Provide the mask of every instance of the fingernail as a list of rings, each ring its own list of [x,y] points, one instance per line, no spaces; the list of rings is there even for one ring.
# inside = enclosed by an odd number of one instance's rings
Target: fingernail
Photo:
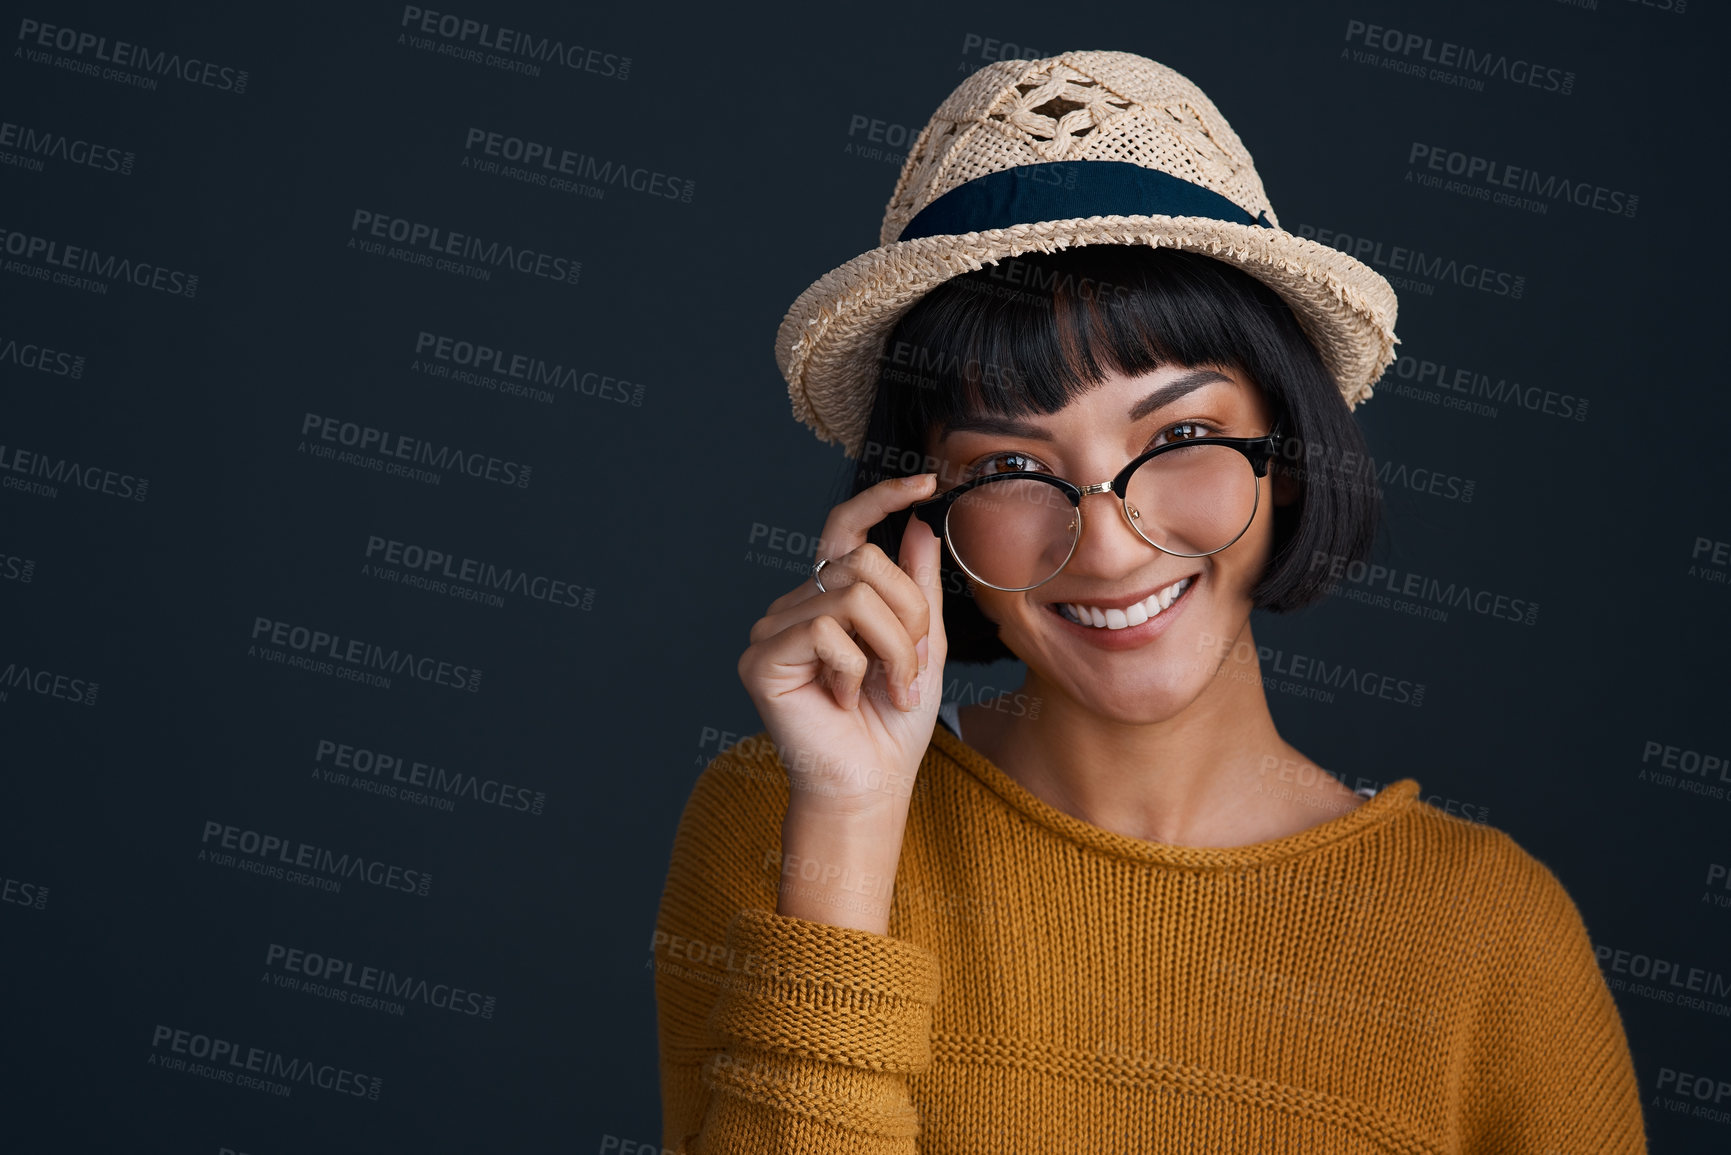
[[[920,691],[917,679],[910,683],[908,691],[909,700],[911,707],[919,707],[921,698]]]
[[[903,484],[911,488],[916,488],[922,486],[926,478],[933,476],[931,473],[923,473],[909,476],[902,478]]]
[[[922,636],[916,644],[916,654],[918,659],[920,672],[923,673],[927,667],[928,641],[927,637]]]

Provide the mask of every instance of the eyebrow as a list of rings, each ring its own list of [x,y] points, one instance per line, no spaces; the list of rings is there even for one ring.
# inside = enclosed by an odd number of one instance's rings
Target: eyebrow
[[[939,439],[940,443],[956,432],[976,432],[1049,441],[1054,440],[1054,434],[1040,426],[1024,420],[986,414],[958,416],[944,423]],[[1155,390],[1133,406],[1128,413],[1130,422],[1136,422],[1203,386],[1220,382],[1231,383],[1232,379],[1217,371],[1209,369],[1194,369],[1180,376]]]

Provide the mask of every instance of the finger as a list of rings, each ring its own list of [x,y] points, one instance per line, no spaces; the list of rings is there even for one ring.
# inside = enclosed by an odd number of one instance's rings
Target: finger
[[[868,542],[845,557],[834,559],[822,572],[827,591],[810,590],[807,596],[778,598],[752,631],[752,641],[778,631],[791,622],[823,612],[833,603],[825,600],[826,595],[838,594],[855,584],[866,584],[873,588],[901,622],[909,637],[916,642],[927,634],[931,612],[928,599],[906,569],[896,563],[878,546]]]
[[[857,709],[860,689],[870,668],[870,660],[840,622],[830,615],[820,615],[794,625],[747,650],[748,659],[742,659],[742,674],[748,673],[748,668],[762,668],[765,680],[787,680],[787,686],[772,691],[769,696],[776,697],[802,689],[813,682],[827,687],[841,709]]]
[[[762,702],[795,693],[814,683],[826,687],[845,709],[845,687],[849,674],[857,673],[862,682],[870,661],[841,625],[830,618],[821,616],[797,624],[747,648],[738,661],[738,674],[753,698]]]
[[[827,681],[838,705],[847,710],[857,710],[861,688],[870,668],[870,660],[840,622],[832,616],[823,615],[811,621],[807,631],[812,651],[828,672]]]
[[[929,526],[915,518],[911,518],[904,531],[898,553],[902,569],[909,575],[927,606],[928,632],[917,637],[916,651],[922,672],[934,664],[941,667],[947,654],[947,637],[943,622],[943,595],[941,569],[942,543]]]
[[[866,545],[869,530],[891,513],[932,496],[936,485],[936,473],[927,473],[883,480],[833,508],[819,536],[815,560],[831,559],[820,574],[826,590],[818,590],[815,581],[809,578],[773,601],[768,608],[772,614],[847,584],[849,579],[838,570],[836,561]]]
[[[920,673],[916,641],[900,618],[870,582],[860,582],[807,601],[779,614],[762,618],[752,629],[754,645],[798,627],[801,623],[827,617],[837,621],[846,633],[856,636],[884,668],[891,701],[900,710],[914,707],[908,687]],[[921,614],[926,613],[922,597]],[[907,574],[898,574],[907,583]]]
[[[925,473],[907,477],[887,479],[866,489],[834,507],[827,518],[820,537],[820,556],[839,557],[850,553],[866,543],[868,530],[890,514],[933,495],[936,483],[936,473]],[[826,584],[829,570],[825,569]]]

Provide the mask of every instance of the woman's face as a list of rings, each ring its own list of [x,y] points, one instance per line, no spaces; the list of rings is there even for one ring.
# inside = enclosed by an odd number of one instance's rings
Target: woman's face
[[[1251,594],[1270,557],[1273,507],[1292,499],[1285,482],[1274,493],[1273,474],[1262,479],[1254,521],[1235,543],[1209,557],[1176,557],[1152,546],[1127,525],[1118,496],[1109,492],[1082,497],[1083,531],[1069,562],[1057,576],[1030,591],[1007,592],[971,582],[977,605],[999,628],[999,637],[1051,691],[1065,693],[1094,712],[1127,723],[1150,723],[1173,717],[1209,688],[1222,655],[1244,627],[1252,607]],[[1110,480],[1133,458],[1156,445],[1197,437],[1259,437],[1268,434],[1272,415],[1266,397],[1244,374],[1231,368],[1167,366],[1135,378],[1116,373],[1053,415],[1012,419],[968,418],[934,430],[926,448],[938,462],[940,492],[981,473],[1026,470],[1053,473],[1080,486]],[[1117,630],[1072,622],[1057,608],[1064,602],[1107,609],[1126,607],[1186,582],[1174,601],[1141,624]]]

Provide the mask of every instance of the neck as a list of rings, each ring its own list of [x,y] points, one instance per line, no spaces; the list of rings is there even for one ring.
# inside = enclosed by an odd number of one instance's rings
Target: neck
[[[1310,760],[1280,737],[1268,708],[1248,623],[1232,653],[1202,692],[1179,713],[1158,722],[1127,721],[1103,715],[1030,669],[1020,691],[1043,704],[1038,717],[997,712],[984,705],[962,711],[962,731],[971,745],[1042,801],[1091,825],[1137,839],[1194,847],[1242,846],[1282,837],[1339,816],[1364,800],[1330,775],[1317,772]]]

